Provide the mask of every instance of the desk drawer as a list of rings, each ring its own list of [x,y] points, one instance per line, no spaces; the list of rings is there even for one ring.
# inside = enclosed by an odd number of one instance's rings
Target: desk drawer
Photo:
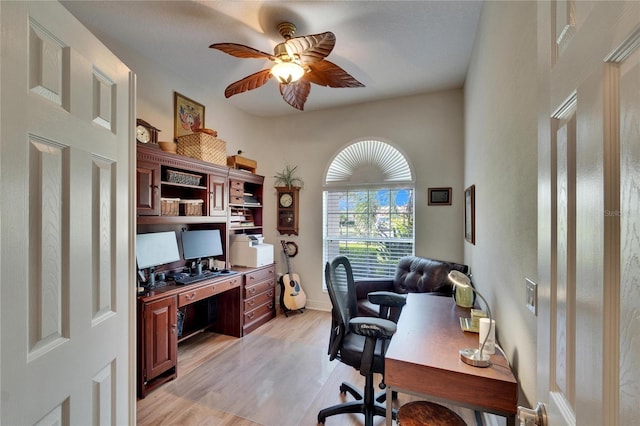
[[[239,287],[240,283],[241,277],[237,276],[224,281],[213,284],[211,284],[191,290],[186,290],[178,295],[178,308],[212,296],[233,288]]]
[[[248,299],[258,295],[269,291],[275,289],[275,281],[272,279],[265,281],[250,286],[246,286],[244,290],[244,296],[243,294],[244,299]]]
[[[262,305],[257,308],[247,312],[245,312],[244,317],[244,324],[246,325],[252,322],[272,313],[274,309],[274,301],[270,301]]]
[[[245,277],[246,278],[245,283],[246,286],[250,286],[261,281],[269,279],[274,277],[275,275],[273,266],[270,267],[251,272],[246,274]]]
[[[254,297],[244,300],[244,311],[247,312],[259,306],[268,302],[273,302],[275,293],[275,289],[271,289],[267,291],[262,293],[261,293]]]
[[[234,180],[230,180],[229,182],[230,190],[238,190],[243,191],[244,189],[244,184],[242,181]]]
[[[244,192],[242,187],[239,188],[231,187],[229,192],[231,196],[244,198]]]

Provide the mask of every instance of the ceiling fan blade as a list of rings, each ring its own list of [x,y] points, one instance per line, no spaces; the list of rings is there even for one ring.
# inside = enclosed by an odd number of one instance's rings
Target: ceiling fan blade
[[[304,105],[306,101],[310,91],[310,83],[304,79],[301,79],[293,83],[285,84],[280,83],[280,92],[287,103],[293,107],[300,110],[304,110]]]
[[[225,97],[228,98],[236,94],[255,89],[263,85],[268,82],[271,77],[270,69],[265,69],[244,78],[231,84],[226,88],[225,93]]]
[[[315,84],[334,88],[353,87],[365,87],[363,84],[349,74],[343,69],[337,65],[327,60],[309,64],[310,71],[304,75],[303,79],[305,79]]]
[[[258,58],[265,59],[274,60],[273,55],[269,54],[247,46],[239,44],[233,43],[217,43],[209,46],[211,48],[219,50],[235,57],[244,58]]]
[[[292,50],[295,54],[299,55],[302,63],[307,64],[314,63],[320,61],[330,54],[335,45],[336,39],[335,35],[331,32],[324,32],[326,33],[296,37],[286,40],[287,47]]]

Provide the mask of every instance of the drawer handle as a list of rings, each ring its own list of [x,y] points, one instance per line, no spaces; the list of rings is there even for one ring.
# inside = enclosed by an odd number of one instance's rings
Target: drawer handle
[[[255,300],[252,300],[248,302],[248,305],[252,307],[255,305]]]
[[[196,292],[192,292],[191,294],[186,294],[185,297],[186,299],[191,300],[195,298],[196,294]]]
[[[269,309],[272,309],[273,308],[273,304],[271,301],[268,306],[269,306]]]
[[[252,319],[254,316],[255,314],[256,313],[252,312],[248,314],[247,313],[247,317],[250,319]]]
[[[249,291],[248,292],[252,294],[254,294],[256,292],[256,288],[251,288],[247,290]]]
[[[254,280],[256,278],[253,276],[249,276],[250,281],[251,280]]]
[[[273,291],[270,291],[266,294],[270,297],[274,296],[273,295]]]

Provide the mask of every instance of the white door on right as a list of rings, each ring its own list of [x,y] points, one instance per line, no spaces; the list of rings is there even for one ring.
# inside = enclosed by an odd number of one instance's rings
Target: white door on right
[[[569,1],[538,2],[539,93],[538,220],[539,287],[537,396],[546,406],[548,424],[609,425],[634,425],[640,417],[640,239],[640,48],[640,2]]]

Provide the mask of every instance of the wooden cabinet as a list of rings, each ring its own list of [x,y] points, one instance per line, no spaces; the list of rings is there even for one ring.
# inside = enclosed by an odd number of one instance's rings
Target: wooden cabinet
[[[227,206],[225,189],[227,185],[227,176],[219,174],[209,174],[209,216],[227,217]]]
[[[149,291],[138,298],[138,395],[143,398],[151,390],[177,376],[177,347],[179,342],[205,330],[238,337],[242,337],[242,319],[243,311],[241,302],[242,294],[241,290],[243,277],[241,273],[220,276],[198,283],[184,286],[170,285]],[[178,311],[183,320],[178,324]]]
[[[271,319],[275,317],[276,313],[275,308],[275,270],[274,265],[270,265],[250,271],[244,275],[243,302],[244,313],[243,324],[243,334],[246,335]]]
[[[264,177],[240,170],[229,170],[229,229],[230,233],[239,233],[262,234],[263,220],[263,185]]]
[[[138,161],[136,171],[136,184],[136,206],[138,215],[160,215],[160,164],[146,161]]]
[[[142,398],[152,389],[177,376],[177,343],[203,330],[240,337],[275,317],[275,272],[273,264],[262,268],[242,268],[238,274],[222,275],[194,284],[183,286],[171,285],[151,290],[138,297],[138,393]],[[180,245],[180,232],[185,229],[220,229],[224,254],[214,259],[229,262],[228,233],[262,234],[263,177],[244,170],[237,170],[166,152],[144,145],[139,145],[137,151],[137,233],[175,231]],[[157,272],[181,271],[187,263],[183,260],[159,266]]]
[[[138,334],[138,372],[139,376],[138,385],[138,393],[142,398],[151,390],[161,384],[176,377],[177,355],[177,307],[176,296],[146,303],[139,300],[138,307]]]
[[[184,223],[226,223],[227,215],[227,185],[229,168],[222,166],[144,146],[137,146],[137,200],[138,222],[143,224]]]

